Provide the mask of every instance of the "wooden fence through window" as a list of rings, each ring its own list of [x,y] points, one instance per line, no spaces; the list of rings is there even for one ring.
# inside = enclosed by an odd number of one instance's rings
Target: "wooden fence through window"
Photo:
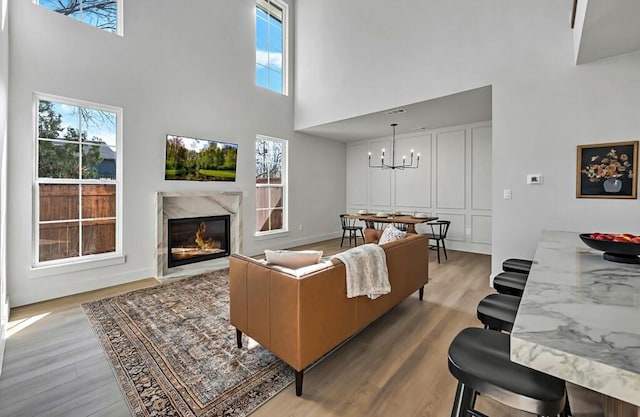
[[[40,224],[39,261],[45,261],[79,256],[79,238],[80,186],[69,184],[39,184],[40,199],[39,203],[40,215],[40,221],[54,221],[69,220],[61,223]],[[94,219],[82,221],[83,234],[82,251],[83,255],[113,252],[116,246],[115,237],[116,233],[115,220],[104,218],[116,216],[116,186],[112,184],[83,184],[82,189],[82,219]]]

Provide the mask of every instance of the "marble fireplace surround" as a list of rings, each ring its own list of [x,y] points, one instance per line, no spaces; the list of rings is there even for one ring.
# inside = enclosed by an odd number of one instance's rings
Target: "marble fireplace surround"
[[[216,259],[168,268],[168,219],[224,215],[230,215],[230,253],[237,253],[242,251],[242,223],[241,212],[242,192],[156,192],[157,224],[156,249],[156,279],[163,280],[197,274],[212,270],[228,267],[228,257]]]

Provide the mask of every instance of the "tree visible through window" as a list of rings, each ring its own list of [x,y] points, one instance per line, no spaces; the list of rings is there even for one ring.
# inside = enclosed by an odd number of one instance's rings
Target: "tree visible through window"
[[[117,204],[119,189],[117,174],[117,112],[42,99],[37,100],[38,109],[36,191],[36,226],[37,242],[35,258],[37,263],[116,252],[117,248]]]
[[[261,87],[266,88],[281,94],[286,94],[285,76],[285,38],[286,24],[285,20],[286,14],[286,5],[272,0],[256,0],[256,84]]]
[[[286,194],[285,190],[286,182],[286,142],[282,140],[257,136],[256,141],[256,233],[286,230],[285,220],[286,216]]]
[[[118,8],[119,4],[118,0],[34,0],[41,6],[58,13],[68,16],[109,32],[118,33]]]

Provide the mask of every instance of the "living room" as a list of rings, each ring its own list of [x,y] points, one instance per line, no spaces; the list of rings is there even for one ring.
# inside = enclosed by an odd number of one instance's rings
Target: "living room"
[[[359,0],[346,2],[300,0],[288,3],[288,94],[278,94],[255,85],[255,2],[151,1],[124,2],[122,36],[100,30],[38,6],[37,2],[2,0],[2,72],[0,130],[3,135],[2,196],[2,327],[6,326],[9,308],[150,278],[156,275],[157,193],[239,192],[242,196],[242,253],[249,255],[326,240],[339,235],[338,214],[357,208],[349,206],[346,140],[327,139],[323,135],[333,123],[491,86],[492,167],[486,169],[491,178],[491,268],[482,281],[500,272],[502,259],[511,257],[532,259],[541,230],[640,232],[639,200],[576,199],[576,145],[637,140],[640,129],[640,54],[637,47],[582,62],[575,45],[592,33],[587,30],[578,36],[570,26],[572,2],[547,0],[534,2],[403,1],[392,4]],[[122,110],[121,249],[117,260],[34,269],[34,94],[38,93],[116,107]],[[256,237],[255,176],[255,135],[285,139],[288,143],[288,232]],[[234,182],[165,181],[165,139],[167,134],[221,140],[239,145],[237,176]],[[544,184],[526,185],[527,174],[543,174]],[[589,23],[585,9],[579,9],[578,28]],[[511,190],[512,199],[504,199],[503,190]],[[590,1],[589,7],[603,7]]]

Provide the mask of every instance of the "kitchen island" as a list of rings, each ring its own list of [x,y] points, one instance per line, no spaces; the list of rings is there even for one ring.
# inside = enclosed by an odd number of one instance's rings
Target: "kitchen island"
[[[511,336],[511,359],[516,362],[603,394],[619,401],[606,400],[608,409],[634,409],[633,415],[640,414],[631,404],[640,407],[640,265],[618,263],[604,260],[601,252],[588,248],[575,232],[543,231],[541,235]],[[624,411],[614,411],[622,416]]]

